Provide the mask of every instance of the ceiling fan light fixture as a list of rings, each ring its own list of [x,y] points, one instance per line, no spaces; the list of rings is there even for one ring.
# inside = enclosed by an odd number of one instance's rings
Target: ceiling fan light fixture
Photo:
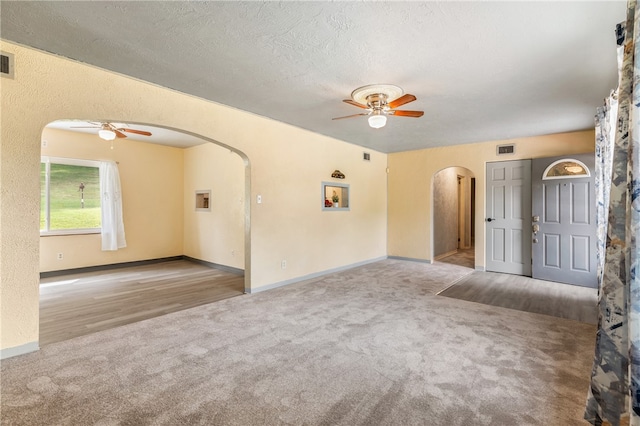
[[[380,128],[385,126],[386,125],[387,117],[384,115],[372,115],[368,118],[368,122],[371,128]]]
[[[98,132],[99,137],[103,139],[108,141],[113,140],[116,138],[116,134],[113,130],[109,129],[100,129]]]

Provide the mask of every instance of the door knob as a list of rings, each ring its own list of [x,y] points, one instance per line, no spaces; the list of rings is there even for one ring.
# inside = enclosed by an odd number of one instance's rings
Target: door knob
[[[487,218],[486,221],[489,222],[496,220],[495,218]]]

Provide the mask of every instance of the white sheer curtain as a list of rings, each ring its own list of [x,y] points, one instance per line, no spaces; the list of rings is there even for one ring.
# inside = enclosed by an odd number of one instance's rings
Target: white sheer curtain
[[[101,226],[102,242],[102,251],[114,251],[126,247],[125,235],[122,211],[122,205],[121,188],[118,168],[116,163],[112,161],[104,161],[100,163],[100,184],[101,200],[102,222]]]

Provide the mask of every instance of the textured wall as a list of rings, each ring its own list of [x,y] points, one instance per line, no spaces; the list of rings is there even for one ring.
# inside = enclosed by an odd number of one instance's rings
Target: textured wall
[[[319,272],[377,258],[386,255],[387,186],[386,177],[387,155],[371,150],[371,162],[362,161],[362,148],[288,125],[31,49],[2,41],[2,50],[15,54],[15,80],[2,79],[2,101],[0,161],[0,319],[1,323],[0,348],[10,348],[38,341],[39,223],[39,168],[41,131],[48,122],[65,118],[94,119],[165,126],[188,131],[216,140],[246,154],[250,165],[247,183],[251,200],[261,193],[264,203],[250,205],[250,234],[247,238],[250,286],[255,289]],[[351,184],[351,212],[322,212],[319,194],[321,182],[328,179],[335,168],[347,174],[343,182]],[[287,260],[287,269],[281,269],[281,260]]]
[[[42,149],[43,155],[94,160],[117,160],[121,181],[123,200],[123,218],[125,225],[127,247],[116,251],[102,251],[100,234],[53,236],[40,237],[40,271],[52,271],[82,267],[183,255],[183,149],[133,141],[129,139],[114,141],[114,150],[110,149],[111,144],[100,139],[95,135],[45,128],[42,133],[42,139],[48,142]],[[57,260],[56,253],[63,253],[63,260]]]
[[[461,177],[461,202],[459,206],[459,218],[460,224],[459,239],[460,237],[459,247],[465,249],[471,248],[473,244],[472,233],[472,208],[476,207],[471,205],[472,203],[472,185],[471,180],[475,177],[470,171],[465,168],[460,167],[456,167],[456,174]]]
[[[245,165],[240,156],[226,149],[210,143],[186,149],[184,153],[184,168],[185,172],[184,187],[184,254],[194,258],[237,268],[244,269],[244,211]],[[211,190],[211,211],[195,211],[195,190]]]
[[[433,253],[434,258],[456,251],[458,247],[463,248],[471,248],[471,183],[472,173],[467,169],[460,167],[449,167],[436,173],[433,178]],[[457,183],[460,177],[460,184]]]
[[[459,219],[458,210],[458,188],[456,168],[447,168],[435,174],[433,180],[433,231],[434,229],[433,254],[434,258],[451,252],[456,250],[458,245],[457,241],[458,237],[458,223]]]
[[[431,225],[433,214],[431,206],[433,197],[431,181],[435,173],[444,168],[458,166],[468,169],[476,178],[475,265],[483,268],[485,264],[485,231],[484,227],[485,197],[485,162],[547,157],[568,154],[594,152],[594,130],[583,131],[542,136],[429,149],[389,154],[388,217],[388,255],[428,260],[432,260],[431,242],[433,237]],[[516,152],[512,155],[497,156],[495,146],[507,143],[516,143]]]

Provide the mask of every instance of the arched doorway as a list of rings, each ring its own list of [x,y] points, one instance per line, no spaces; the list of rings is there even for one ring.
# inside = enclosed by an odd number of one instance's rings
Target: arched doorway
[[[55,121],[43,129],[41,153],[50,161],[71,159],[117,162],[123,184],[122,194],[127,238],[127,248],[115,251],[101,251],[97,232],[67,232],[56,230],[41,238],[41,271],[103,269],[110,266],[127,266],[157,260],[169,260],[185,257],[230,272],[245,273],[234,280],[241,291],[234,294],[241,294],[250,288],[250,162],[244,153],[205,137],[177,129],[128,121],[126,125],[132,132],[112,140],[101,139],[91,121]],[[205,206],[198,197],[199,193],[209,193]],[[87,194],[91,185],[87,182],[83,195]]]
[[[472,268],[475,267],[475,176],[468,168],[453,166],[441,170],[433,175],[433,193],[432,246],[433,260],[453,263]]]

